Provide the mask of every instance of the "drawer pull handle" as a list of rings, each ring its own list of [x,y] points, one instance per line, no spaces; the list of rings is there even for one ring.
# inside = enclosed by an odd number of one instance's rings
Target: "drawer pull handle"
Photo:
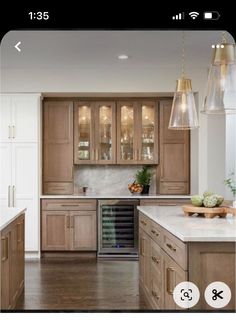
[[[173,268],[169,267],[167,269],[167,290],[168,294],[173,295],[173,288],[171,284],[171,274],[173,274],[174,270]]]
[[[75,206],[80,206],[80,204],[61,204],[62,207],[66,207],[69,206],[67,207],[72,206],[74,207]]]
[[[159,236],[159,233],[152,229],[151,231],[154,235]]]
[[[152,260],[156,263],[159,264],[160,260],[159,260],[154,256],[152,256]]]
[[[152,291],[152,295],[157,299],[159,299],[160,298],[157,293],[153,290]]]
[[[166,245],[168,248],[174,252],[176,252],[176,248],[171,245],[172,244],[167,243]]]
[[[8,237],[4,238],[1,239],[1,240],[3,244],[2,247],[3,248],[2,251],[3,252],[2,256],[1,261],[6,261],[8,258]]]
[[[142,220],[141,219],[141,223],[145,226],[148,224]]]

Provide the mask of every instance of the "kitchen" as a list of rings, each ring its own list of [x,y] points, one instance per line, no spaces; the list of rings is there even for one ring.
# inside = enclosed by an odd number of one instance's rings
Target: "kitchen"
[[[224,182],[236,168],[235,145],[235,114],[219,115],[201,113],[204,97],[212,45],[221,41],[221,32],[211,31],[58,31],[12,31],[5,36],[1,49],[2,68],[1,109],[1,202],[2,310],[175,310],[179,307],[173,299],[174,288],[179,282],[190,281],[197,285],[201,293],[200,299],[193,308],[200,310],[215,309],[204,301],[204,291],[210,282],[224,281],[231,289],[231,299],[223,309],[235,310],[235,224],[233,203],[234,197]],[[191,130],[173,130],[169,129],[176,79],[180,79],[181,69],[192,79],[193,92],[188,82],[183,82],[196,103],[196,116],[193,110],[189,119]],[[226,198],[223,210],[227,210],[227,217],[202,218],[197,215],[186,217],[182,207],[190,205],[192,195],[202,195],[207,189]],[[22,54],[9,49],[10,44],[20,38],[24,47]],[[230,34],[224,35],[229,43],[234,42]],[[144,178],[149,189],[144,190]],[[10,254],[19,248],[17,256]],[[15,264],[20,266],[19,271],[14,269]],[[199,274],[204,274],[203,279],[199,279]]]

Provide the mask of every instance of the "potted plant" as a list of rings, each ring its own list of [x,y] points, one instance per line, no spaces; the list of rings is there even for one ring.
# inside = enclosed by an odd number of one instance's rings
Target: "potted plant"
[[[149,192],[151,178],[153,174],[152,170],[151,168],[147,166],[143,166],[142,169],[138,170],[135,176],[136,180],[137,183],[141,185],[142,185],[143,188],[141,193],[144,194],[148,194]]]
[[[224,181],[226,186],[228,186],[230,189],[234,197],[233,206],[235,209],[236,207],[236,182],[233,178],[234,176],[234,172],[231,172],[229,175],[230,177]]]

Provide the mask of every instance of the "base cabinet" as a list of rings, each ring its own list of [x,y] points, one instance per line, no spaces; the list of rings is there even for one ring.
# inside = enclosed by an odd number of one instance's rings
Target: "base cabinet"
[[[184,281],[190,281],[196,284],[200,292],[200,297],[199,302],[190,310],[215,310],[206,303],[204,296],[205,289],[211,282],[220,281],[225,283],[231,288],[231,299],[228,305],[219,310],[226,310],[235,311],[236,266],[235,253],[235,243],[226,242],[222,243],[210,242],[183,242],[158,224],[154,222],[140,212],[139,217],[139,238],[140,268],[139,270],[140,288],[143,293],[150,308],[151,309],[175,310],[179,309],[184,310],[175,304],[173,297],[173,291],[177,284]]]
[[[96,201],[92,200],[84,200],[80,201],[76,200],[42,200],[42,213],[41,217],[42,225],[42,251],[97,251],[97,238],[96,215]]]
[[[24,287],[24,214],[23,214],[15,220],[11,224],[1,231],[1,309],[4,310],[14,309],[15,306],[18,299],[21,294]]]

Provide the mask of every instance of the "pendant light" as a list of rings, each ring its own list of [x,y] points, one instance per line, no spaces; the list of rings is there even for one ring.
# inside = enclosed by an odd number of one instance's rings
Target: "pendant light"
[[[212,63],[209,72],[207,85],[206,96],[204,100],[204,105],[202,113],[209,114],[225,114],[236,113],[236,67],[235,48],[235,44],[228,43],[223,31],[221,44],[217,44],[216,46],[212,46],[213,50]]]
[[[174,95],[171,113],[169,124],[169,129],[180,130],[189,130],[194,129],[199,127],[195,103],[194,95],[192,90],[191,79],[185,78],[185,34],[183,30],[182,37],[182,76],[177,82],[176,90]]]

